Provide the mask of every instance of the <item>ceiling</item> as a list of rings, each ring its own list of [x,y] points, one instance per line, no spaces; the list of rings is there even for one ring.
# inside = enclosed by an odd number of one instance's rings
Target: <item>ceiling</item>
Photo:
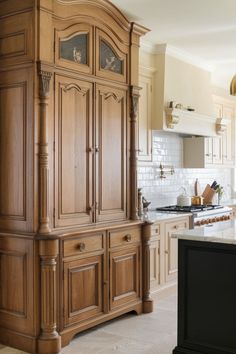
[[[126,16],[129,20],[137,22],[149,28],[152,31],[146,35],[143,41],[144,43],[159,44],[166,44],[184,55],[193,57],[211,67],[213,84],[229,90],[231,80],[236,73],[236,0],[111,0]]]

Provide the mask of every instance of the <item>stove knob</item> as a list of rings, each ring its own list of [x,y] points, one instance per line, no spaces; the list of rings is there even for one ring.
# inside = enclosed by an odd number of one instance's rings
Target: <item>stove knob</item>
[[[209,218],[209,223],[212,223],[213,221],[212,217],[210,220]]]
[[[212,220],[213,223],[216,222],[216,218],[214,217]]]
[[[220,217],[217,217],[216,220],[217,222],[220,221]]]
[[[209,224],[210,223],[210,219],[206,219],[205,224]]]
[[[201,225],[204,225],[205,224],[205,220],[202,220],[201,223]]]
[[[227,220],[230,220],[230,215],[228,215],[227,218]]]
[[[199,221],[195,222],[196,227],[197,226],[200,226],[202,224],[200,223],[202,222]]]
[[[224,220],[224,216],[221,216],[220,219],[220,221],[223,221]]]

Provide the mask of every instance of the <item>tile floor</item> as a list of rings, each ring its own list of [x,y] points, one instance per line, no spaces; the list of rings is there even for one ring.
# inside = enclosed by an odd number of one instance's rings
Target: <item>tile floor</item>
[[[64,348],[60,354],[149,354],[172,354],[172,349],[176,346],[177,299],[176,295],[172,295],[157,301],[154,296],[154,312],[150,314],[145,314],[138,316],[134,314],[128,314],[92,329],[78,335],[71,341],[70,345]],[[0,346],[0,354],[25,354],[25,352],[6,347]]]

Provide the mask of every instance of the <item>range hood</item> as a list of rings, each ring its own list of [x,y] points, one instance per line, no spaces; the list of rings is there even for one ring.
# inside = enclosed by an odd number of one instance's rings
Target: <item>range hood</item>
[[[158,130],[172,131],[178,133],[193,135],[208,136],[215,136],[224,132],[224,124],[215,116],[214,111],[213,100],[211,86],[211,72],[201,67],[191,64],[176,57],[168,53],[166,46],[161,45],[160,51],[155,55],[156,65],[158,69],[156,75],[156,91],[155,96],[156,98],[154,111],[157,112],[157,116],[153,118],[153,129]],[[170,108],[171,101],[173,103]]]

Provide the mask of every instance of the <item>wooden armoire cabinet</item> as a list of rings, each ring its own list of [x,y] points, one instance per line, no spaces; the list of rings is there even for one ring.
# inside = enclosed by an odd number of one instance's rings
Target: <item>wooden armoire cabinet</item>
[[[18,348],[32,353],[49,354],[56,353],[71,340],[76,333],[129,311],[152,312],[152,301],[149,295],[150,224],[143,222],[137,218],[137,126],[137,111],[139,94],[138,79],[139,38],[148,31],[144,27],[129,22],[118,9],[106,0],[0,0],[0,242],[0,343]]]

